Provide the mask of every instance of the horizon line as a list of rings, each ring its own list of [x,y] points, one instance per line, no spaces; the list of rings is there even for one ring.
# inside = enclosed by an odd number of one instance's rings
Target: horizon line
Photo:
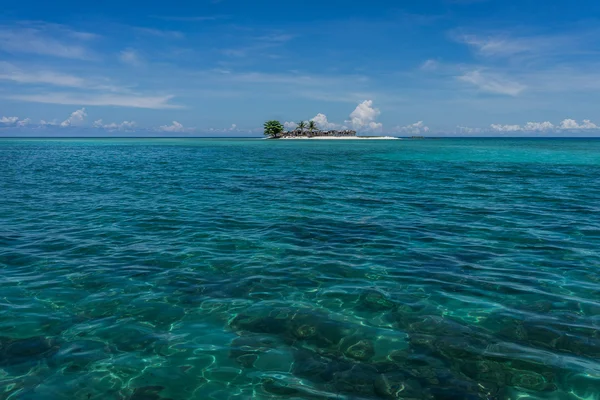
[[[0,139],[268,139],[263,136],[0,136]],[[600,136],[423,136],[419,137],[407,136],[399,136],[387,135],[389,136],[404,139],[420,140],[435,139],[600,139]]]

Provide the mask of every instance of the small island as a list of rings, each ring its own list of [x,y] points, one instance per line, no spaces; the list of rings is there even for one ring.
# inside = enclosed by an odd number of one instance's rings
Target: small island
[[[314,120],[307,123],[303,121],[298,122],[296,130],[286,131],[280,121],[273,120],[265,122],[264,127],[264,134],[267,139],[358,139],[362,140],[369,139],[399,139],[391,136],[357,136],[357,132],[353,130],[319,130]]]

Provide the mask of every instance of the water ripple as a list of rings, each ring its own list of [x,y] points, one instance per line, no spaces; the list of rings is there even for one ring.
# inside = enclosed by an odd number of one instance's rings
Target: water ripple
[[[485,139],[424,141],[304,143],[251,140],[120,139],[116,140],[1,140],[0,154],[0,398],[15,399],[409,399],[600,399],[600,218],[600,140],[539,140]]]

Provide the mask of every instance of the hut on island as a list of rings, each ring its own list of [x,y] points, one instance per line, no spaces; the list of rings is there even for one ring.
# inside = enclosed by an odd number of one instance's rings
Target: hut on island
[[[291,131],[287,131],[283,132],[283,137],[315,137],[319,136],[338,137],[356,136],[357,132],[353,130],[340,130],[342,131],[334,130],[329,130],[325,131],[319,130],[314,130],[312,131],[298,128]]]

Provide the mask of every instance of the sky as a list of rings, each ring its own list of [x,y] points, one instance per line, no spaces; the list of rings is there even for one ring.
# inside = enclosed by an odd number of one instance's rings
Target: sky
[[[298,121],[314,120],[323,129],[355,129],[361,134],[389,134],[399,136],[600,136],[600,2],[589,0],[409,0],[338,1],[208,0],[141,3],[109,0],[98,2],[22,0],[5,4],[0,15],[0,136],[260,136],[265,120],[277,119],[292,129]]]

